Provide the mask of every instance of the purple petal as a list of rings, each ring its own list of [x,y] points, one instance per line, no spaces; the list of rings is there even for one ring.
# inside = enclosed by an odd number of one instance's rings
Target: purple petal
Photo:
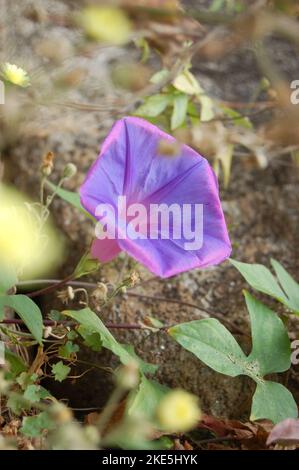
[[[158,150],[161,139],[175,143],[175,139],[151,124],[139,118],[128,117],[116,122],[104,143],[100,156],[90,170],[80,190],[82,204],[93,216],[99,203],[107,203],[117,208],[117,196],[126,195],[127,205],[138,202],[149,208],[151,204],[179,204],[203,205],[203,244],[200,248],[190,251],[185,248],[187,239],[183,236],[178,239],[141,239],[133,240],[129,238],[117,240],[114,244],[109,239],[106,248],[102,241],[95,242],[93,252],[103,260],[109,260],[122,249],[147,267],[151,271],[160,276],[167,277],[190,269],[218,264],[230,255],[231,247],[218,193],[218,185],[213,171],[207,161],[186,145],[181,146],[177,156],[171,157],[160,155]],[[195,225],[194,213],[190,220]],[[119,233],[124,227],[116,227]],[[103,255],[103,250],[107,250],[107,255]]]

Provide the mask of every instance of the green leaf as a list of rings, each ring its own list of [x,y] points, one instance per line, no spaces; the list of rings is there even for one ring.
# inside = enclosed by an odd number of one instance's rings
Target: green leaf
[[[0,295],[6,294],[8,290],[14,286],[17,282],[17,278],[16,273],[12,266],[5,263],[1,263],[0,266]]]
[[[202,90],[197,80],[193,74],[188,70],[185,70],[184,72],[177,76],[173,82],[173,86],[178,90],[186,94],[191,95],[196,95],[202,92]]]
[[[134,349],[134,346],[130,344],[124,344],[119,343],[122,347],[124,349],[130,354],[131,358],[135,360],[138,364],[140,369],[143,373],[152,374],[153,374],[157,371],[158,367],[157,365],[151,364],[144,361],[137,355]]]
[[[168,95],[164,94],[157,94],[147,98],[143,104],[134,112],[138,116],[151,117],[155,117],[162,113],[171,102],[173,98]]]
[[[185,121],[186,120],[188,101],[188,96],[184,94],[174,95],[174,103],[173,112],[171,118],[171,130],[174,130],[181,126]]]
[[[29,437],[40,437],[43,430],[50,430],[54,428],[54,424],[52,420],[47,412],[43,412],[35,416],[27,416],[23,418],[23,423],[21,428],[21,432],[25,435]]]
[[[167,69],[163,69],[157,72],[151,77],[150,82],[154,84],[157,84],[164,80],[166,80],[169,75],[169,71]]]
[[[68,366],[64,365],[62,361],[59,361],[59,362],[53,365],[52,366],[52,372],[54,375],[55,380],[61,382],[67,377],[71,370],[72,369]]]
[[[221,108],[224,114],[233,120],[233,123],[242,127],[246,129],[251,129],[254,127],[253,126],[249,118],[245,116],[243,116],[238,112],[231,108],[223,106],[221,106]]]
[[[265,266],[258,264],[251,264],[245,263],[230,259],[230,261],[239,271],[243,276],[250,286],[257,290],[273,297],[284,303],[288,303],[288,300],[272,273]]]
[[[287,306],[299,314],[299,285],[283,267],[277,260],[271,259],[271,263],[275,271],[275,273],[282,287],[288,298]]]
[[[92,350],[96,352],[99,352],[102,348],[102,342],[101,337],[99,333],[93,333],[88,329],[81,325],[78,327],[78,331],[84,340],[84,345],[88,347]]]
[[[214,104],[212,99],[208,96],[204,94],[201,94],[197,96],[199,100],[201,105],[201,110],[200,117],[202,122],[206,122],[209,121],[214,118],[215,114],[214,111]]]
[[[5,348],[5,359],[9,364],[9,373],[14,377],[27,370],[27,366],[26,365],[19,356],[9,350],[9,349]]]
[[[234,145],[230,144],[226,145],[223,145],[218,151],[216,155],[214,166],[214,169],[217,176],[219,175],[219,164],[220,162],[222,168],[223,174],[224,187],[227,188],[229,183],[231,171],[232,158],[233,158]]]
[[[198,320],[174,326],[168,330],[169,334],[183,347],[194,354],[208,366],[221,373],[234,377],[242,374],[246,374],[247,360],[246,356],[235,339],[231,334],[217,319],[209,318],[210,319]]]
[[[87,251],[81,258],[78,264],[75,269],[74,274],[74,278],[78,279],[79,278],[92,273],[97,272],[100,266],[100,263],[98,259],[95,259],[91,257],[90,251]]]
[[[3,310],[4,306],[12,308],[21,318],[24,322],[28,329],[32,334],[35,339],[41,344],[42,343],[43,325],[43,321],[41,312],[38,306],[28,297],[24,295],[13,295],[9,296],[4,296],[0,297],[0,320],[3,316],[1,318],[1,311],[3,315]]]
[[[140,384],[138,389],[130,398],[129,403],[128,414],[131,415],[142,416],[148,420],[152,421],[154,420],[157,408],[160,402],[169,391],[169,388],[156,382],[157,381],[147,379],[145,376],[142,376]]]
[[[31,406],[29,402],[20,394],[15,392],[10,392],[9,395],[7,402],[7,406],[14,414],[19,415],[21,414],[23,410],[30,410]]]
[[[213,0],[213,1],[209,9],[212,12],[217,12],[222,9],[222,8],[224,5],[225,0]]]
[[[157,370],[157,366],[150,364],[144,363],[141,359],[136,356],[131,347],[125,346],[118,343],[110,332],[95,313],[90,308],[86,308],[79,311],[72,311],[70,310],[62,312],[67,316],[71,317],[90,331],[90,333],[99,333],[104,347],[112,351],[116,355],[118,356],[122,364],[126,365],[134,360],[138,360],[140,370],[146,373],[153,373]]]
[[[60,346],[58,351],[58,355],[66,359],[70,359],[73,355],[73,354],[77,353],[80,349],[78,345],[71,342],[72,341],[67,341],[64,345]]]
[[[298,414],[298,410],[297,405],[292,395],[287,388],[282,385],[281,384],[269,381],[265,381],[258,384],[253,399],[250,419],[254,421],[259,419],[266,418],[270,420],[275,424],[289,418],[297,418]]]
[[[67,190],[64,189],[56,185],[55,185],[49,181],[46,181],[46,185],[56,194],[62,199],[64,200],[82,212],[89,218],[94,221],[96,220],[94,217],[83,208],[80,201],[80,197],[78,193]]]
[[[24,398],[32,403],[37,402],[38,402],[43,399],[45,399],[51,396],[51,394],[43,387],[39,385],[33,384],[27,387],[24,393]]]
[[[276,372],[282,372],[289,369],[291,365],[291,346],[287,331],[282,321],[277,314],[256,299],[247,292],[245,292],[245,298],[251,321],[252,339],[252,350],[248,358],[249,361],[258,362],[260,372],[262,376]]]

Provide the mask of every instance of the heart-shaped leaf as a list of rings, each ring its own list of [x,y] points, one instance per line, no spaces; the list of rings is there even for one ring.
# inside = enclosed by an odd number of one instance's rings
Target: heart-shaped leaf
[[[252,336],[252,350],[247,359],[253,363],[257,362],[262,376],[276,372],[282,372],[289,369],[291,365],[291,348],[289,338],[285,327],[281,319],[271,310],[262,303],[256,299],[247,292],[244,292],[246,303],[250,315]]]
[[[283,292],[275,278],[269,269],[262,265],[258,264],[251,264],[245,263],[230,259],[230,262],[236,267],[246,280],[250,286],[257,290],[273,297],[286,304],[288,300],[284,292]]]
[[[297,418],[298,414],[298,410],[297,405],[291,393],[288,389],[279,383],[268,381],[263,381],[257,385],[255,393],[253,397],[250,420],[256,420],[264,418],[270,419],[274,423],[278,423],[287,418]]]
[[[245,368],[247,364],[247,359],[244,353],[235,339],[231,334],[217,319],[209,318],[210,319],[197,320],[186,323],[180,324],[170,328],[168,332],[179,344],[192,353],[210,367],[219,372],[233,377],[244,374]]]

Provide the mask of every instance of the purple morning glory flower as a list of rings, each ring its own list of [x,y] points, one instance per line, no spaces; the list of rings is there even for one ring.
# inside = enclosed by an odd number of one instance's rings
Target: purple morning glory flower
[[[218,186],[216,178],[207,160],[185,145],[178,146],[174,138],[148,122],[137,117],[126,117],[116,122],[103,144],[100,155],[89,171],[85,180],[80,189],[81,203],[86,210],[102,223],[104,233],[96,238],[92,246],[92,255],[103,262],[110,261],[121,251],[125,251],[155,274],[162,277],[168,277],[198,267],[204,267],[220,263],[230,255],[231,246],[218,193]],[[176,155],[165,155],[167,146],[177,148]]]

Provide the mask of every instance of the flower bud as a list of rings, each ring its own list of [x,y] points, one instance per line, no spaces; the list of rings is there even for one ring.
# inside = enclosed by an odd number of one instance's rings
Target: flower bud
[[[50,176],[53,170],[54,165],[53,160],[54,162],[54,154],[51,152],[49,152],[44,156],[43,161],[41,167],[41,171],[42,175],[46,177]]]
[[[98,282],[97,284],[97,288],[92,292],[92,296],[96,302],[100,302],[105,301],[107,300],[108,290],[107,286],[103,283],[102,282]]]
[[[77,167],[72,163],[68,163],[65,167],[63,173],[63,179],[69,179],[73,177],[77,172]]]

